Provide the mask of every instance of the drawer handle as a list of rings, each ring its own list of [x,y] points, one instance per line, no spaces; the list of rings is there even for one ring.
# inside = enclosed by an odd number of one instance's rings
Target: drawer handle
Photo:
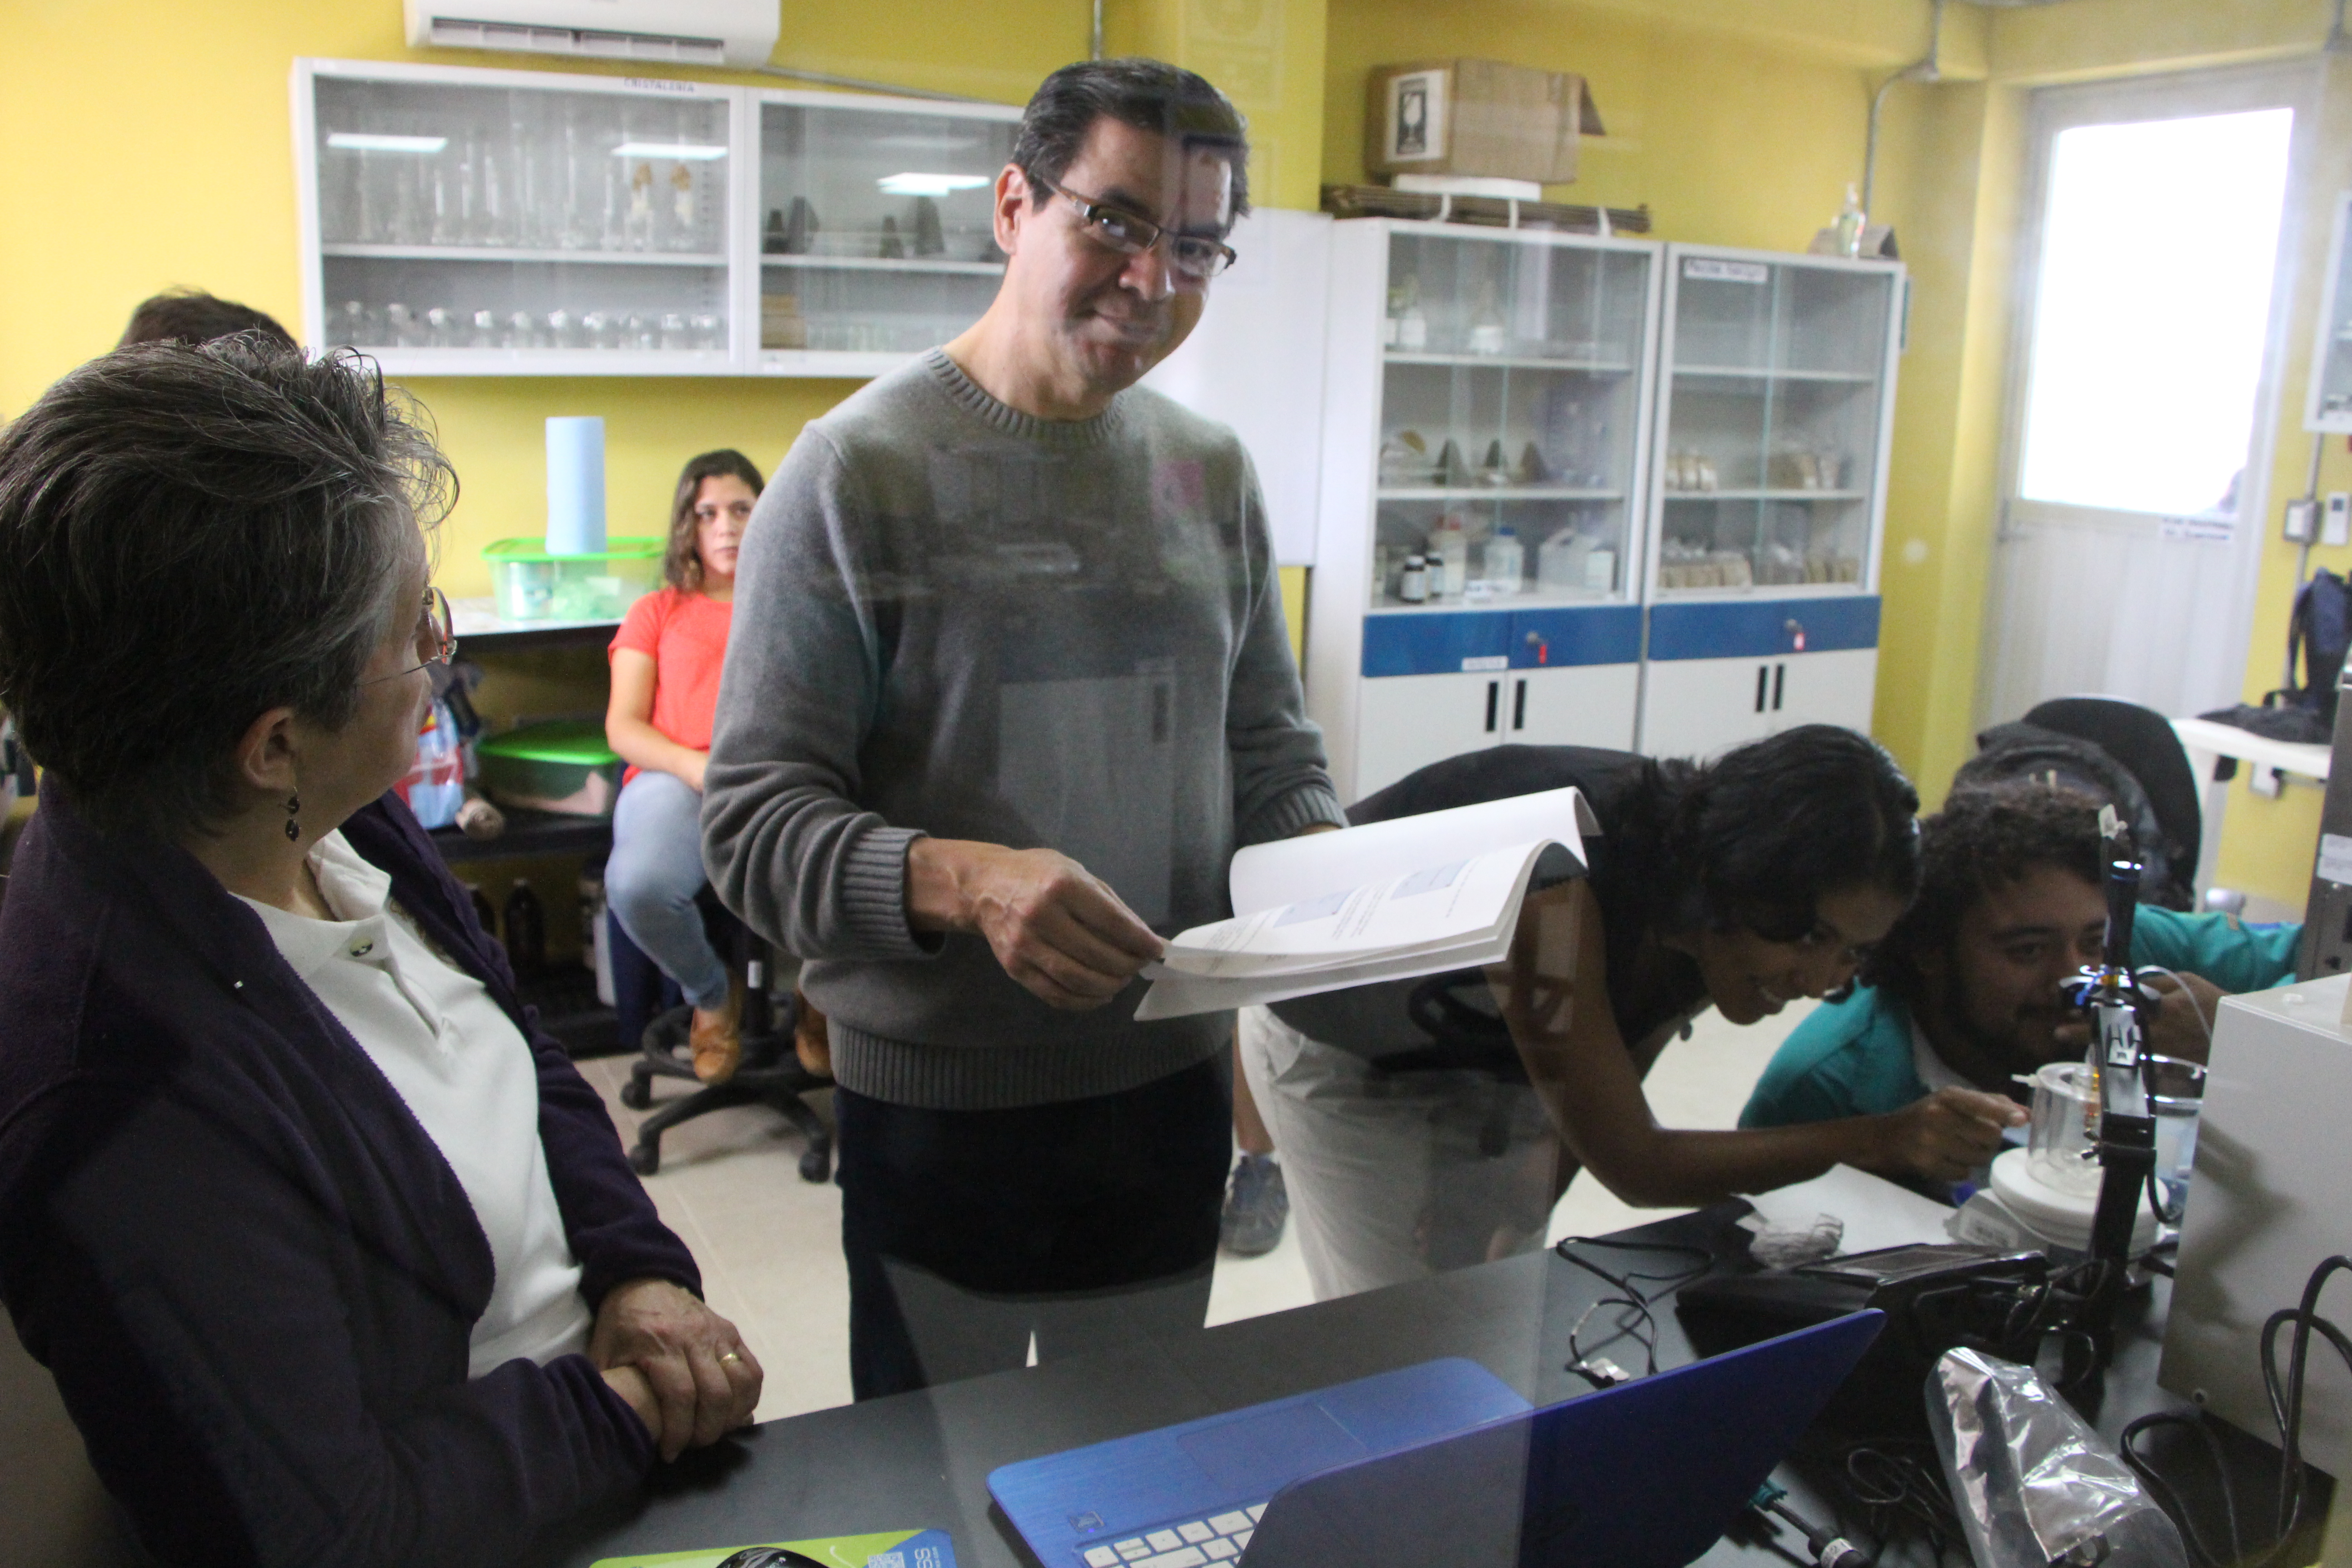
[[[1496,732],[1497,725],[1500,684],[1498,680],[1490,680],[1487,687],[1485,722],[1485,731],[1488,733]]]

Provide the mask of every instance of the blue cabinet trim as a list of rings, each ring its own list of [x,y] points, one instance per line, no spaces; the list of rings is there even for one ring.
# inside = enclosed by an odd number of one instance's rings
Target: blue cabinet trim
[[[1510,655],[1513,668],[1634,663],[1641,659],[1641,609],[1635,605],[1522,610],[1511,613]]]
[[[1641,609],[1633,605],[1582,607],[1370,615],[1364,624],[1361,672],[1367,678],[1462,672],[1471,670],[1635,663],[1641,658]]]
[[[1731,658],[1771,658],[1793,653],[1875,648],[1878,645],[1881,602],[1876,595],[1769,601],[1739,600],[1655,605],[1649,611],[1648,658],[1654,661]]]

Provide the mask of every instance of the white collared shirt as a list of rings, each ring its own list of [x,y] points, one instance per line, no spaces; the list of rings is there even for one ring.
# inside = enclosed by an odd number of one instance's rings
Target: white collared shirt
[[[362,858],[336,831],[310,850],[308,861],[335,921],[316,920],[246,899],[262,919],[282,956],[383,1071],[454,1170],[489,1243],[497,1270],[491,1299],[470,1332],[468,1376],[478,1377],[518,1356],[541,1363],[586,1349],[592,1321],[548,1172],[539,1129],[540,1102],[536,1064],[525,1039],[481,984],[440,955],[390,899],[391,877]]]
[[[1950,1068],[1935,1049],[1915,1018],[1911,1029],[1915,1072],[1930,1094],[1947,1088],[1976,1089],[1974,1084]]]

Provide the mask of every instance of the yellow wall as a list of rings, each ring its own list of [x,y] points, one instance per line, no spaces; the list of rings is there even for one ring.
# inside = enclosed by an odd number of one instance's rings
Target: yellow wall
[[[597,69],[524,56],[409,51],[402,41],[398,0],[210,0],[199,6],[152,0],[19,0],[0,26],[0,135],[18,152],[0,164],[0,418],[23,408],[58,374],[111,346],[133,303],[167,285],[201,287],[269,311],[300,331],[287,71],[297,56],[438,61],[519,68]],[[610,512],[614,531],[658,531],[679,464],[696,450],[733,444],[772,468],[806,421],[844,397],[854,383],[730,378],[668,380],[416,378],[410,387],[431,411],[464,489],[442,542],[442,581],[456,595],[487,593],[480,545],[544,527],[542,419],[555,414],[601,414],[607,421]],[[778,64],[1022,102],[1046,71],[1087,53],[1087,9],[1076,0],[992,0],[987,6],[794,0]],[[1310,147],[1320,123],[1321,5],[1272,6],[1285,61],[1248,109],[1280,147]],[[1176,43],[1241,68],[1247,53],[1184,13],[1215,8],[1169,5]],[[1312,153],[1296,155],[1307,178],[1261,182],[1263,201],[1313,204]],[[792,85],[738,73],[683,72],[709,79]]]
[[[1362,184],[1364,82],[1369,68],[1382,62],[1456,56],[1484,57],[1588,76],[1608,136],[1583,142],[1578,183],[1548,194],[1580,203],[1652,207],[1655,237],[1801,251],[1840,208],[1845,184],[1861,176],[1866,101],[1863,72],[1747,39],[1605,7],[1535,0],[1345,0],[1344,23],[1330,31],[1324,100],[1323,175],[1328,182]]]

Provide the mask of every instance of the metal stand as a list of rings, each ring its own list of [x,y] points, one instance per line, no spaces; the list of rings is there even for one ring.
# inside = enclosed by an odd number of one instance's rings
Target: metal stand
[[[707,1085],[663,1108],[640,1124],[636,1142],[627,1152],[631,1165],[642,1175],[655,1174],[660,1165],[660,1138],[668,1129],[712,1111],[746,1104],[766,1104],[786,1119],[807,1143],[797,1168],[804,1182],[824,1183],[831,1175],[832,1135],[829,1127],[802,1096],[832,1083],[804,1069],[793,1048],[795,1007],[788,1003],[778,1018],[766,993],[767,966],[762,957],[751,962],[742,1024],[743,1060],[736,1074],[723,1084]],[[640,1058],[631,1065],[631,1079],[619,1092],[624,1104],[635,1110],[652,1106],[652,1080],[657,1077],[698,1081],[689,1063],[678,1054],[689,1037],[693,1008],[680,1005],[656,1017],[644,1031]]]

